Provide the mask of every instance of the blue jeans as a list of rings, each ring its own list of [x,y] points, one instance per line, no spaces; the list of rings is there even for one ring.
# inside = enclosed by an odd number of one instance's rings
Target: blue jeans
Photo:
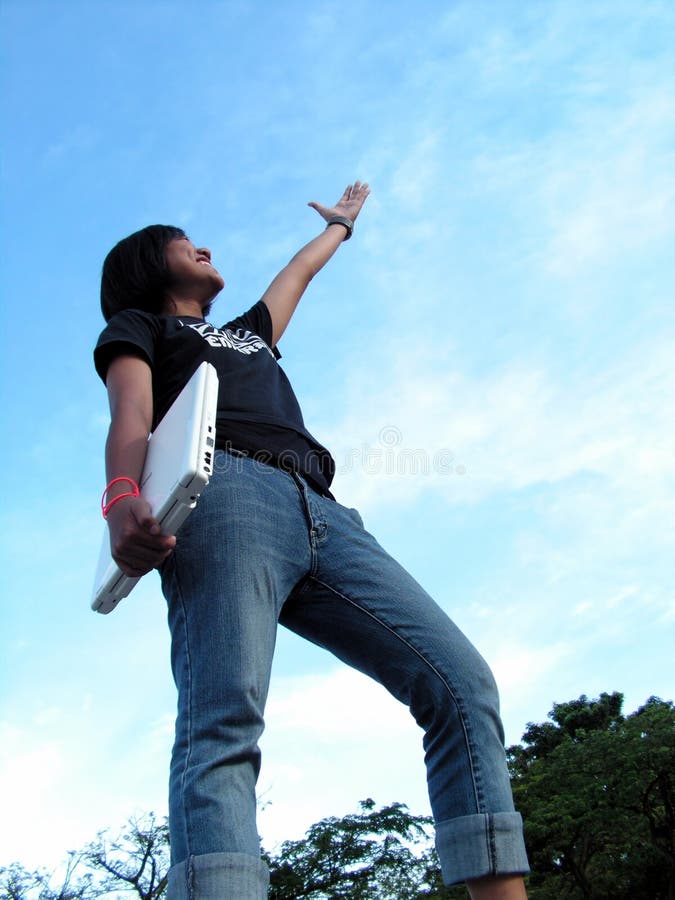
[[[167,600],[172,643],[172,668],[178,691],[178,712],[170,778],[170,828],[172,860],[168,896],[172,900],[256,900],[267,896],[268,871],[260,859],[255,787],[260,765],[260,738],[278,621],[379,682],[408,707],[422,729],[428,787],[436,829],[436,844],[445,881],[449,884],[487,875],[528,871],[519,813],[514,812],[506,764],[496,685],[487,664],[460,631],[405,570],[387,554],[364,528],[358,513],[316,493],[300,477],[250,459],[218,451],[213,476],[198,505],[181,530],[176,550],[162,566],[162,585]]]

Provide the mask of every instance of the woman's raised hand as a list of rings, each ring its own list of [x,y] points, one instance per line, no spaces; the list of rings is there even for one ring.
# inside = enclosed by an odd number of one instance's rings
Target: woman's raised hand
[[[317,211],[326,222],[331,216],[344,216],[354,221],[357,217],[370,192],[368,184],[357,181],[353,184],[348,185],[343,194],[334,207],[327,207],[319,203],[312,201],[308,205]]]

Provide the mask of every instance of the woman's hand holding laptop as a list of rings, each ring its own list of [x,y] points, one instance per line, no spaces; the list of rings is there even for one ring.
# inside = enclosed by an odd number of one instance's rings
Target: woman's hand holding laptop
[[[107,515],[107,520],[110,532],[111,554],[114,560],[124,574],[133,577],[143,576],[152,569],[157,567],[165,560],[175,547],[176,539],[174,535],[162,535],[160,526],[152,515],[149,503],[141,497],[125,497],[116,502],[110,509]]]

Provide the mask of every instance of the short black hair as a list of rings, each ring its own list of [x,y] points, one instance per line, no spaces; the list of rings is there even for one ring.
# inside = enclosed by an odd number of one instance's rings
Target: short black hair
[[[170,283],[170,275],[165,259],[165,248],[170,241],[187,236],[183,230],[174,226],[150,225],[119,241],[107,255],[103,265],[101,284],[101,310],[106,321],[119,312],[126,309],[139,309],[156,314],[161,313],[164,303],[166,290]]]

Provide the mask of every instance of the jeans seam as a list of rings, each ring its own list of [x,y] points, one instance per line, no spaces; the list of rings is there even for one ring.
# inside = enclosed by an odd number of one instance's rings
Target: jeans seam
[[[190,853],[187,860],[187,869],[186,876],[188,892],[188,900],[195,900],[194,893],[194,856]]]
[[[489,851],[491,871],[492,875],[495,875],[497,870],[497,858],[495,834],[494,819],[492,814],[486,814],[487,824],[486,826],[487,830],[487,842]]]
[[[176,568],[174,567],[173,577],[179,601],[184,635],[184,642],[187,674],[186,679],[187,707],[186,711],[187,749],[185,755],[183,769],[180,776],[181,792],[181,805],[183,817],[185,838],[188,852],[188,859],[191,859],[191,837],[185,801],[186,792],[185,787],[185,781],[191,757],[192,745],[192,717],[193,713],[192,690],[192,666],[189,645],[188,623],[183,591],[182,591]],[[190,862],[190,872],[192,867]]]
[[[464,706],[444,676],[413,644],[385,622],[354,600],[310,573],[308,578],[340,597],[383,627],[406,646],[411,651],[432,671],[443,685],[457,708],[462,727],[470,768],[475,803],[479,813],[483,813],[483,793],[479,785],[480,780],[475,769],[473,746],[469,733],[469,728],[465,718]]]

